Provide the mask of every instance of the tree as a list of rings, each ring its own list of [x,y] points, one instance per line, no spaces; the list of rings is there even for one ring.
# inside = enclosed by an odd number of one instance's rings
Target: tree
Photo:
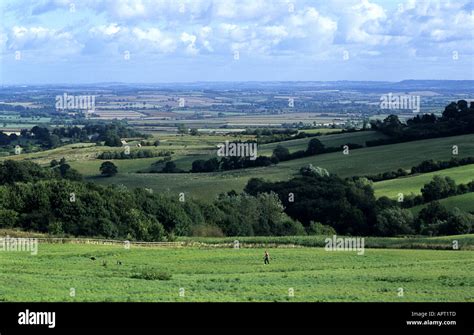
[[[309,164],[301,168],[300,169],[300,174],[304,176],[317,177],[324,177],[329,176],[329,172],[325,169],[320,167],[315,167],[311,164]]]
[[[66,164],[61,164],[59,167],[60,174],[63,178],[66,175],[67,171],[71,168],[69,164],[65,163]]]
[[[116,175],[118,172],[118,170],[114,163],[113,163],[109,161],[105,161],[107,162],[103,162],[100,167],[100,171],[103,176],[110,177]]]
[[[450,214],[448,218],[445,223],[440,224],[438,231],[438,235],[447,235],[466,234],[470,233],[472,230],[474,220],[474,216],[470,214],[462,212],[458,208],[454,208],[454,209]]]
[[[166,163],[162,170],[163,173],[172,173],[177,172],[176,164],[174,162],[170,161]]]
[[[445,109],[442,114],[443,118],[448,119],[456,119],[458,116],[458,107],[456,103],[454,101],[447,106],[446,105]]]
[[[434,176],[431,182],[425,184],[421,191],[423,198],[427,202],[440,199],[456,194],[457,190],[456,184],[455,184],[454,180],[449,177],[443,178],[439,176]]]
[[[205,160],[204,167],[205,171],[208,172],[214,172],[219,170],[220,163],[219,163],[218,159],[214,157],[206,161]]]
[[[121,138],[115,133],[108,131],[105,136],[105,142],[104,144],[105,146],[118,147],[122,146]]]
[[[408,210],[397,207],[393,207],[391,208],[387,208],[381,211],[377,216],[377,221],[376,228],[379,235],[384,236],[392,236],[406,234],[413,234],[414,232],[413,226],[414,222],[414,218],[411,212]]]
[[[45,142],[45,146],[49,148],[54,148],[60,145],[61,143],[60,138],[56,135],[52,134],[54,135],[50,135],[49,137]]]
[[[320,224],[322,223],[311,221],[309,226],[307,230],[308,231],[308,235],[336,235],[336,231],[331,226]]]
[[[449,213],[444,206],[437,201],[433,201],[420,211],[417,218],[415,224],[417,232],[418,231],[422,234],[433,235],[437,234],[439,224],[446,221],[449,217]]]
[[[359,184],[330,175],[329,177],[319,178],[298,177],[287,181],[273,182],[268,182],[257,179],[250,179],[244,191],[252,195],[275,192],[281,200],[284,206],[284,210],[290,217],[308,227],[311,221],[316,221],[331,226],[340,234],[372,234],[376,220],[375,209],[375,198],[371,186]]]
[[[18,213],[12,210],[6,209],[1,209],[0,207],[0,228],[13,228],[18,220]]]
[[[195,173],[204,172],[205,170],[205,165],[206,161],[204,160],[194,160],[192,164],[192,169],[191,171]]]
[[[318,139],[314,138],[313,138],[309,141],[308,146],[306,152],[307,155],[314,155],[319,154],[324,152],[324,146]]]
[[[9,145],[11,142],[11,138],[7,135],[4,133],[0,131],[0,145]]]
[[[381,131],[386,134],[390,136],[398,136],[402,133],[403,126],[399,119],[397,115],[390,115],[386,118],[385,118],[382,124],[382,128]]]
[[[283,161],[288,159],[290,156],[289,150],[281,145],[277,145],[277,146],[273,151],[273,156],[277,158],[278,158],[279,161]]]
[[[199,134],[198,129],[194,128],[193,127],[190,131],[190,135],[195,136]]]
[[[177,130],[179,134],[187,134],[188,132],[188,128],[183,124],[178,124],[177,126]]]

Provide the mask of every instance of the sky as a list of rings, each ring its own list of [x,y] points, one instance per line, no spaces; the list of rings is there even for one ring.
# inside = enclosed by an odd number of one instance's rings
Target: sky
[[[76,84],[106,82],[147,83],[211,81],[323,81],[346,80],[396,81],[411,79],[474,80],[474,0],[410,0],[406,1],[376,0],[146,0],[38,0],[23,1],[0,0],[0,85],[61,83]]]

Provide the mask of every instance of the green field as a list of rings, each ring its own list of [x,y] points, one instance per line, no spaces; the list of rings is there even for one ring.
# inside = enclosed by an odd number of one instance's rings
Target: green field
[[[276,181],[289,179],[297,175],[300,168],[310,163],[328,169],[329,172],[337,174],[342,177],[349,177],[355,175],[367,175],[396,170],[400,168],[409,169],[425,160],[431,159],[436,160],[448,160],[452,158],[451,149],[453,145],[458,145],[460,158],[474,155],[474,135],[464,135],[451,137],[418,141],[351,150],[348,156],[340,152],[312,156],[284,162],[268,167],[238,170],[215,173],[207,173],[191,174],[187,173],[175,174],[133,174],[120,172],[117,176],[110,178],[97,178],[93,180],[103,183],[123,184],[129,187],[144,187],[151,188],[157,191],[168,191],[176,195],[182,192],[187,193],[197,198],[208,199],[214,199],[220,192],[232,190],[242,191],[248,180],[253,177]],[[81,171],[80,167],[70,164],[74,167]]]
[[[303,133],[312,134],[317,133],[326,134],[333,133],[337,133],[342,131],[342,129],[336,128],[313,128],[309,129],[303,129],[298,131],[298,133],[305,132]]]
[[[193,247],[175,248],[132,247],[128,250],[120,246],[108,246],[77,244],[39,244],[38,255],[16,252],[0,252],[0,301],[331,301],[474,301],[474,265],[472,251],[372,249],[366,249],[364,255],[357,255],[356,251],[336,252],[326,251],[322,248],[268,248],[272,260],[270,265],[263,265],[263,248],[197,248]],[[149,280],[132,278],[146,270],[171,275],[170,280]],[[70,296],[71,288],[75,288],[75,297]],[[295,292],[293,297],[288,296],[291,289]],[[180,289],[184,289],[184,296],[179,296]],[[399,288],[403,289],[403,296],[399,296]],[[123,265],[117,265],[117,260],[121,261]],[[97,260],[90,260],[93,255]],[[105,260],[107,266],[102,265]]]
[[[463,235],[427,237],[426,236],[382,237],[373,236],[365,237],[365,248],[371,248],[398,249],[429,249],[452,250],[453,240],[457,241],[459,250],[474,250],[474,234],[465,234]],[[178,237],[178,240],[194,246],[203,243],[207,245],[229,246],[233,246],[234,241],[238,240],[240,244],[246,247],[267,246],[279,246],[283,245],[311,247],[324,247],[327,236],[317,235],[319,236],[309,235],[304,236],[256,236],[234,237]]]
[[[421,194],[420,189],[427,183],[431,181],[433,177],[437,175],[443,177],[447,176],[453,179],[458,184],[465,184],[473,180],[474,180],[474,165],[464,165],[466,166],[457,167],[438,171],[400,178],[382,181],[374,183],[373,186],[376,197],[385,196],[392,198],[397,198],[399,193],[406,195],[413,193],[414,194]]]
[[[350,143],[365,145],[366,140],[367,141],[378,139],[387,138],[387,136],[377,131],[363,131],[357,132],[338,134],[333,134],[315,137],[318,139],[327,147],[338,147]],[[289,149],[290,152],[294,152],[300,150],[306,150],[309,142],[312,138],[305,138],[259,145],[258,148],[258,155],[264,155],[271,156],[273,151],[277,145],[281,145]]]
[[[440,203],[448,209],[451,210],[457,208],[463,211],[468,212],[474,213],[474,193],[467,193],[460,195],[454,196],[439,200]],[[423,208],[427,206],[427,203],[422,205],[416,206],[409,209],[415,214],[418,214]]]
[[[64,156],[70,165],[85,176],[87,180],[107,184],[120,184],[130,187],[145,187],[161,192],[169,192],[173,195],[183,192],[194,197],[209,200],[213,199],[220,193],[232,190],[242,191],[249,179],[253,177],[262,178],[273,181],[287,180],[297,175],[300,168],[308,163],[325,168],[330,172],[343,177],[358,175],[368,175],[395,170],[399,168],[409,169],[424,160],[448,160],[452,158],[451,152],[453,144],[459,147],[459,158],[474,156],[474,134],[417,141],[351,150],[349,155],[343,155],[342,151],[282,162],[273,166],[213,173],[202,173],[196,174],[182,173],[176,174],[136,173],[149,171],[152,164],[160,159],[159,157],[127,160],[112,160],[118,166],[119,174],[111,178],[99,178],[99,168],[103,161],[94,158],[100,153],[106,151],[120,151],[124,148],[114,148],[96,145],[92,143],[79,143],[66,145],[56,149],[7,157],[7,159],[28,160],[47,166],[52,159],[60,160]],[[142,149],[157,151],[173,151],[172,159],[180,169],[189,170],[194,160],[212,157],[212,148],[215,143],[233,139],[225,135],[181,136],[172,135],[161,138],[161,145],[157,147],[142,147]],[[419,193],[421,187],[431,179],[433,175],[449,175],[458,183],[470,182],[473,169],[471,165],[456,168],[375,183],[374,188],[377,196],[385,195],[394,198],[399,193]],[[336,146],[346,143],[363,143],[370,139],[379,138],[383,135],[373,131],[360,132],[320,136],[321,141],[328,146]],[[287,147],[292,151],[305,149],[310,138],[267,144],[260,146],[259,154],[270,154],[274,147],[279,143]],[[138,149],[131,142],[132,151]]]

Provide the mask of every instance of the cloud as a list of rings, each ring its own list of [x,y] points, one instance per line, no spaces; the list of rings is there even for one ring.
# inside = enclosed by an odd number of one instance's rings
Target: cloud
[[[67,55],[77,53],[83,46],[77,41],[71,33],[59,30],[47,28],[40,26],[33,27],[15,26],[8,33],[6,41],[7,49],[11,51],[30,50],[37,50],[41,52],[49,52],[53,55]]]
[[[145,47],[149,46],[153,48],[154,50],[165,53],[170,53],[176,50],[177,46],[176,39],[169,35],[156,28],[140,29],[142,28],[134,28],[131,30],[132,38],[136,38],[137,42]]]
[[[90,31],[93,34],[101,35],[104,36],[111,37],[115,35],[121,31],[121,27],[119,27],[117,23],[112,23],[108,25],[103,25],[91,28]]]
[[[407,0],[393,5],[381,0],[334,0],[330,2],[322,0],[94,0],[74,1],[76,13],[69,13],[71,0],[38,0],[34,2],[25,0],[0,5],[5,13],[4,28],[0,35],[0,49],[6,51],[29,50],[50,60],[67,59],[78,61],[87,56],[119,56],[125,51],[129,51],[137,58],[153,60],[155,55],[160,55],[160,60],[188,59],[192,61],[205,59],[210,64],[232,58],[232,53],[238,50],[242,55],[242,59],[254,59],[256,64],[262,59],[301,66],[318,61],[340,61],[344,51],[349,51],[352,62],[356,60],[368,67],[374,64],[373,60],[393,59],[394,63],[406,59],[426,59],[432,60],[451,57],[452,51],[458,51],[462,60],[474,54],[472,39],[474,25],[472,0],[445,1],[441,0]]]
[[[186,46],[186,53],[193,55],[196,55],[199,51],[196,47],[196,36],[194,35],[189,34],[185,32],[184,31],[181,35],[180,39]]]

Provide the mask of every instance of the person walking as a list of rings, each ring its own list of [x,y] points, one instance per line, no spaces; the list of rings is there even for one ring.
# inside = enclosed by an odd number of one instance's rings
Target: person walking
[[[268,252],[266,251],[268,250],[265,250],[264,257],[264,264],[268,264],[270,263],[269,261],[270,257]]]

